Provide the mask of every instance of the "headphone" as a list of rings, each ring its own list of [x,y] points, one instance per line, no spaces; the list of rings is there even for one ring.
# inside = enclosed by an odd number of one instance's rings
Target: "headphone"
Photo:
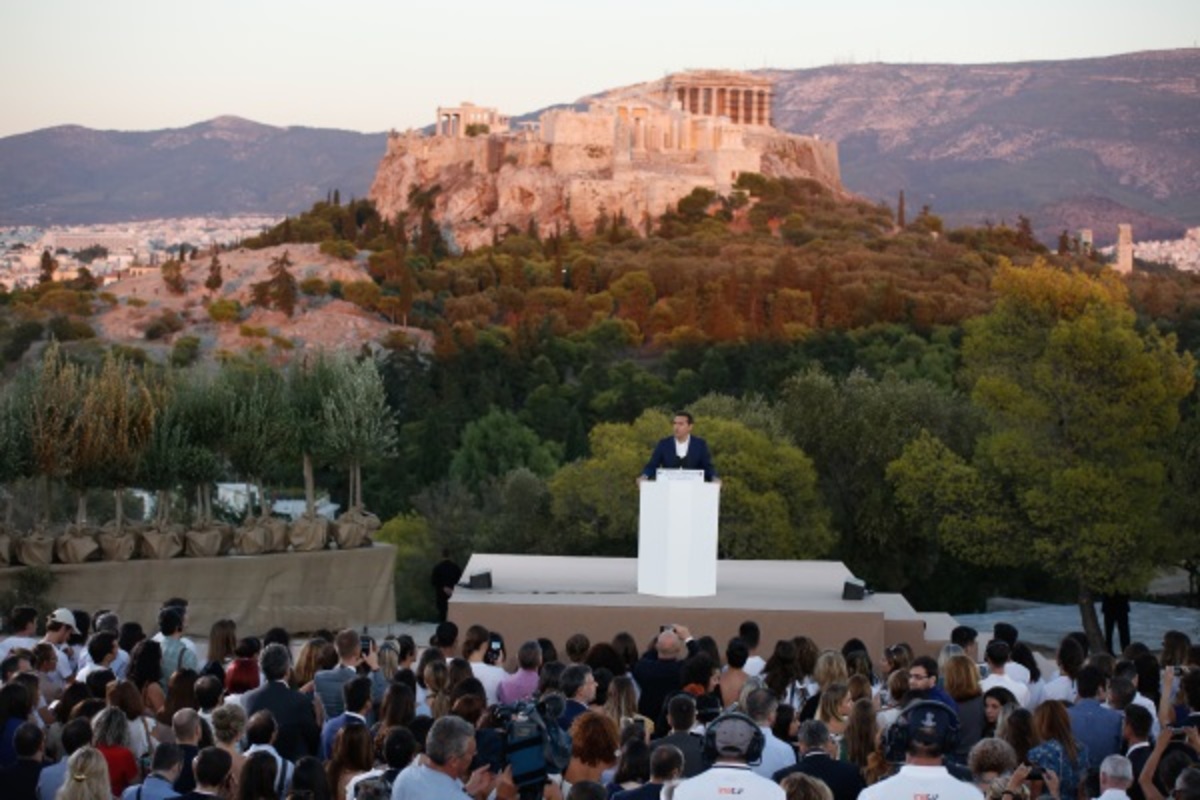
[[[747,764],[754,765],[760,764],[766,742],[763,732],[759,725],[747,715],[739,712],[727,712],[720,715],[707,726],[703,741],[703,758],[706,766],[712,766],[720,755],[716,742],[717,729],[722,725],[739,724],[749,726],[753,732],[751,740],[742,756]]]
[[[958,745],[959,729],[956,712],[944,703],[932,700],[920,700],[903,709],[896,721],[888,728],[884,738],[886,759],[891,763],[904,763],[911,740],[910,726],[914,715],[922,713],[943,715],[947,722],[938,741],[930,744],[937,747],[941,755],[952,754]]]

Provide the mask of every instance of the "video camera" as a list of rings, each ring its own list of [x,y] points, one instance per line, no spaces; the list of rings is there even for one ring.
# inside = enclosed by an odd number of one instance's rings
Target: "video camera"
[[[513,781],[517,787],[520,800],[534,800],[542,796],[542,790],[549,774],[564,772],[570,757],[570,739],[558,725],[557,720],[566,705],[563,698],[557,695],[549,695],[536,703],[529,701],[495,706],[492,712],[493,720],[504,732],[504,764],[511,767]]]

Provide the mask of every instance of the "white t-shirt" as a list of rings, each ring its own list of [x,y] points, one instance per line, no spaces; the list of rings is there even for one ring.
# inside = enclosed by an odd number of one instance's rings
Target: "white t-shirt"
[[[1013,679],[1006,674],[1000,674],[992,673],[980,683],[981,690],[985,693],[992,688],[997,686],[1009,690],[1022,707],[1029,708],[1030,692],[1028,686]]]
[[[786,795],[783,789],[772,781],[757,774],[748,765],[719,763],[704,772],[677,785],[673,794],[673,800],[728,800],[733,797],[739,800],[785,800]]]
[[[471,662],[472,673],[482,684],[486,692],[488,705],[498,704],[498,689],[502,681],[509,676],[507,672],[500,667],[482,662]]]
[[[921,798],[937,798],[937,800],[982,800],[983,796],[982,792],[972,784],[957,780],[942,766],[918,766],[905,764],[895,776],[868,787],[859,794],[858,800],[905,800]]]

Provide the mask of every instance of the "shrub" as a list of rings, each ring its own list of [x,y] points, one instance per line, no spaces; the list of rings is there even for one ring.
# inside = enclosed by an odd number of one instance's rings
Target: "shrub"
[[[211,302],[208,307],[208,312],[209,316],[213,321],[218,323],[235,322],[240,318],[242,311],[242,307],[238,301],[231,299],[219,299]]]

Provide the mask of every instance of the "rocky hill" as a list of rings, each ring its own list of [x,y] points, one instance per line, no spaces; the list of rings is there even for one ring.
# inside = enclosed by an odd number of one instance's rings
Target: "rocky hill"
[[[1115,221],[1132,221],[1137,239],[1171,238],[1200,223],[1200,49],[1136,53],[1097,59],[976,65],[868,64],[771,73],[776,80],[776,125],[793,132],[816,133],[839,142],[844,185],[853,191],[894,205],[899,191],[904,188],[909,209],[928,203],[951,223],[1012,222],[1020,212],[1032,217],[1042,238],[1052,241],[1061,228],[1094,227],[1099,243],[1115,238]]]
[[[429,347],[429,335],[425,331],[388,324],[380,315],[327,294],[301,295],[295,314],[291,316],[251,305],[252,284],[269,279],[269,264],[286,251],[292,264],[290,271],[298,282],[316,278],[327,286],[337,282],[344,284],[371,280],[363,265],[320,253],[317,245],[293,244],[259,250],[242,249],[219,254],[224,282],[215,293],[204,288],[210,262],[207,257],[185,262],[182,269],[187,288],[181,295],[168,291],[160,273],[128,277],[103,289],[117,301],[101,309],[89,320],[102,340],[144,348],[163,359],[179,336],[197,336],[202,356],[260,348],[284,361],[294,352],[322,350],[356,351],[365,346],[373,347],[392,332],[402,332]],[[245,310],[237,321],[217,323],[210,318],[207,305],[216,300],[237,301]],[[146,330],[170,311],[178,315],[183,327],[172,335],[147,342]]]
[[[222,117],[180,129],[141,132],[103,131],[66,125],[0,139],[0,224],[77,224],[178,216],[300,212],[335,188],[345,197],[365,195],[387,135],[298,127],[278,128],[234,117]]]

